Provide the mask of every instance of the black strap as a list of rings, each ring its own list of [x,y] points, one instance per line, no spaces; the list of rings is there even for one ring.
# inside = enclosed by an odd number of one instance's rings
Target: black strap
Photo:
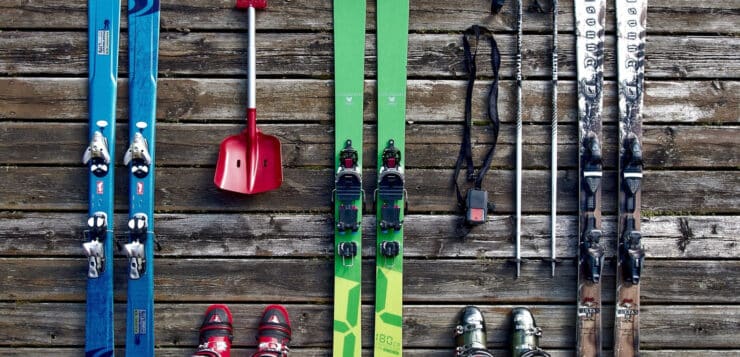
[[[497,44],[491,31],[484,27],[474,25],[466,30],[463,35],[464,57],[465,66],[468,73],[468,81],[465,104],[465,125],[462,142],[453,177],[458,201],[461,208],[465,206],[464,200],[457,181],[463,162],[465,162],[467,167],[466,181],[473,182],[476,189],[481,189],[482,182],[492,162],[498,138],[500,123],[497,105],[499,89],[499,71],[501,59]],[[485,157],[482,167],[476,176],[472,156],[471,130],[472,126],[472,98],[477,69],[476,62],[478,47],[481,37],[489,37],[491,47],[491,61],[493,72],[493,81],[488,96],[488,117],[491,123],[493,134],[493,143]],[[475,36],[475,48],[471,52],[471,46],[468,38],[471,34]]]
[[[504,0],[492,0],[491,7],[491,13],[497,14],[498,13],[499,13],[504,4]]]

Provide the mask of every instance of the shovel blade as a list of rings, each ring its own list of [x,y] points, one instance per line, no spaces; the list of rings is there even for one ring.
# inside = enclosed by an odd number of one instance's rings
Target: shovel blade
[[[256,139],[252,143],[245,134],[230,136],[223,140],[220,147],[214,182],[218,187],[224,190],[246,194],[255,194],[279,188],[282,183],[281,147],[279,140],[275,137],[257,132]]]

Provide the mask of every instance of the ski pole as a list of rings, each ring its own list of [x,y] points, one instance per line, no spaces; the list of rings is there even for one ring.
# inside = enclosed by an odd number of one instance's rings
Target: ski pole
[[[557,172],[558,168],[557,161],[557,143],[558,105],[557,101],[558,95],[558,23],[557,19],[558,7],[558,0],[553,0],[552,18],[553,22],[552,53],[552,111],[551,134],[551,220],[550,224],[551,234],[551,276],[555,277],[556,255],[556,222],[557,210],[556,206],[557,194]]]
[[[516,151],[515,174],[515,195],[516,217],[515,230],[516,262],[517,268],[516,277],[520,277],[521,259],[521,187],[522,165],[522,0],[518,0],[517,31],[516,77],[517,85],[517,101],[516,124]]]

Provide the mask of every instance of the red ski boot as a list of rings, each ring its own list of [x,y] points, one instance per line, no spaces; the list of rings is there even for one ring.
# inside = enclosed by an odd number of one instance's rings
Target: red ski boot
[[[257,336],[258,344],[258,350],[252,357],[287,357],[289,351],[288,344],[291,338],[291,326],[287,310],[282,305],[268,305],[265,309],[261,318]]]
[[[215,304],[208,307],[205,313],[205,317],[200,328],[200,344],[197,350],[193,356],[224,357],[230,357],[231,346],[233,340],[232,315],[227,305]]]

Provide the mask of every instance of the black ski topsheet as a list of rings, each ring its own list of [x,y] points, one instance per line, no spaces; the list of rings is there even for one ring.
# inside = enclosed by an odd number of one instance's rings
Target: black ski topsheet
[[[602,343],[601,322],[601,273],[604,255],[601,239],[601,194],[602,160],[601,150],[602,136],[602,110],[605,18],[606,6],[605,0],[580,0],[575,2],[576,52],[578,91],[579,147],[579,223],[577,317],[577,356],[600,356]]]
[[[617,230],[618,245],[617,250],[615,335],[615,356],[620,357],[635,356],[639,354],[639,334],[640,278],[644,257],[644,253],[641,242],[640,221],[641,188],[643,159],[641,142],[642,132],[642,106],[644,91],[645,48],[647,0],[616,0],[617,32],[617,60],[619,104],[619,119],[618,202],[619,218]]]

